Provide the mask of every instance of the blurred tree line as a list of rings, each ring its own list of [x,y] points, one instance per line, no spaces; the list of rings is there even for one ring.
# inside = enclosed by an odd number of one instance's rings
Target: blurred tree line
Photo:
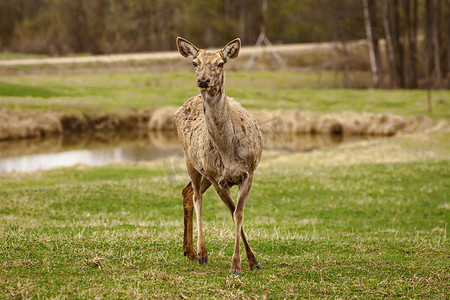
[[[175,37],[183,36],[203,47],[218,47],[236,37],[240,37],[244,45],[254,44],[260,32],[260,26],[263,19],[261,6],[263,0],[72,0],[0,0],[0,49],[2,50],[60,55],[75,53],[90,53],[94,54],[147,51],[175,50]],[[363,22],[360,2],[352,0],[268,0],[267,35],[275,43],[314,42],[341,39],[359,39],[364,37]]]
[[[175,50],[175,37],[182,36],[202,47],[220,47],[233,38],[240,37],[244,45],[254,45],[263,24],[268,38],[274,43],[288,43],[338,41],[340,46],[336,49],[343,58],[346,76],[349,77],[349,59],[347,42],[367,38],[374,87],[409,88],[425,87],[432,88],[450,87],[450,0],[268,0],[267,15],[263,15],[262,4],[264,0],[50,0],[0,0],[0,51],[64,55],[76,53],[106,54],[111,53]]]
[[[376,87],[388,86],[392,88],[416,88],[420,87],[431,88],[450,88],[450,0],[363,0],[363,6],[367,39],[373,80]],[[387,78],[387,85],[383,80]],[[387,64],[387,68],[382,67]]]

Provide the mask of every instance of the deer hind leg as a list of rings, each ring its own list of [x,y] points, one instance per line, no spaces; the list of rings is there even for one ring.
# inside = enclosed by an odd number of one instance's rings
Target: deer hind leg
[[[206,246],[203,235],[201,218],[202,198],[202,194],[211,186],[211,182],[197,171],[193,167],[187,160],[186,163],[187,168],[191,181],[182,191],[183,199],[184,223],[184,239],[183,244],[184,254],[191,260],[197,258],[200,264],[207,264],[207,257]],[[193,248],[193,211],[194,207],[196,211],[197,227],[198,231],[197,254]]]
[[[251,270],[262,270],[262,266],[258,263],[254,254],[247,241],[246,237],[244,233],[243,227],[241,227],[241,236],[244,246],[245,253],[246,257],[246,259]]]
[[[244,208],[250,192],[252,184],[253,172],[239,187],[237,202],[237,206],[235,212],[241,209],[242,213],[242,223],[243,221],[243,216]],[[262,270],[261,266],[258,262],[252,250],[247,241],[243,228],[241,223],[241,236],[244,246],[245,253],[247,261],[251,270]]]
[[[246,258],[248,263],[251,270],[262,269],[261,265],[258,262],[252,250],[247,241],[241,221],[240,230],[237,226],[236,231],[237,233],[239,229],[239,236],[243,241]],[[219,186],[220,185],[215,185],[215,189],[224,203],[228,207],[234,222],[235,220],[235,214],[236,208],[229,189],[225,189]],[[235,254],[233,255],[232,264],[230,271],[231,274],[240,274],[240,261],[239,246],[236,250],[236,245],[235,248]],[[248,193],[250,189],[251,185],[252,176],[251,175],[247,193],[245,197],[248,197]],[[239,240],[240,239],[236,238],[237,244],[239,245]],[[238,255],[235,255],[237,249]],[[242,193],[240,188],[240,194]],[[238,197],[239,200],[239,194]]]

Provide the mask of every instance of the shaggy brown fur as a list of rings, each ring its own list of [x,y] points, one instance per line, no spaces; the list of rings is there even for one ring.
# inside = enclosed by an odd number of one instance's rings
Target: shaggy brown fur
[[[197,84],[200,89],[200,94],[187,100],[175,115],[175,121],[179,137],[184,149],[187,168],[191,181],[182,191],[183,199],[185,232],[183,246],[185,254],[191,259],[196,259],[202,264],[207,263],[207,252],[203,234],[201,217],[202,199],[202,194],[212,185],[230,211],[236,226],[235,243],[235,250],[232,260],[230,273],[239,275],[241,271],[239,245],[241,238],[243,242],[247,260],[251,269],[262,269],[249,246],[242,228],[244,209],[252,184],[253,174],[260,160],[262,149],[262,140],[258,124],[239,103],[226,95],[225,86],[225,74],[223,67],[227,60],[237,57],[240,47],[240,40],[236,39],[230,42],[221,51],[210,52],[199,49],[187,40],[178,37],[177,44],[180,53],[185,57],[193,57],[193,63],[197,77]],[[196,211],[198,234],[197,252],[193,251],[192,240],[192,233],[193,211],[194,207]],[[238,185],[239,189],[236,206],[231,196],[230,188],[234,185]]]

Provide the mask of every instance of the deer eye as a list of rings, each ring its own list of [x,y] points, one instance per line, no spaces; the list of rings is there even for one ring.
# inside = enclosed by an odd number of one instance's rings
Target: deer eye
[[[218,68],[223,68],[224,66],[224,62],[222,62],[218,64]]]
[[[196,67],[199,65],[195,62],[192,62],[193,66]]]

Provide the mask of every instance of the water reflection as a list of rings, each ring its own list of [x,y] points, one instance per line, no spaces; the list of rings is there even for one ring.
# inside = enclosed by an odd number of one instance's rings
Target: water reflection
[[[46,170],[59,167],[68,167],[80,164],[95,166],[105,165],[111,162],[132,161],[150,161],[175,156],[182,156],[183,151],[175,132],[160,132],[135,131],[131,132],[119,132],[65,135],[38,139],[29,139],[17,141],[0,142],[0,172],[29,172],[39,170]],[[287,151],[291,152],[308,151],[320,148],[335,146],[345,142],[359,141],[362,137],[350,137],[327,135],[299,135],[263,134],[265,151]]]
[[[150,161],[175,155],[182,153],[182,149],[175,132],[136,132],[124,132],[102,133],[59,136],[47,138],[4,142],[0,142],[0,172],[26,172],[52,169],[58,167],[67,167],[82,164],[93,166],[105,165],[111,162],[130,161]]]

